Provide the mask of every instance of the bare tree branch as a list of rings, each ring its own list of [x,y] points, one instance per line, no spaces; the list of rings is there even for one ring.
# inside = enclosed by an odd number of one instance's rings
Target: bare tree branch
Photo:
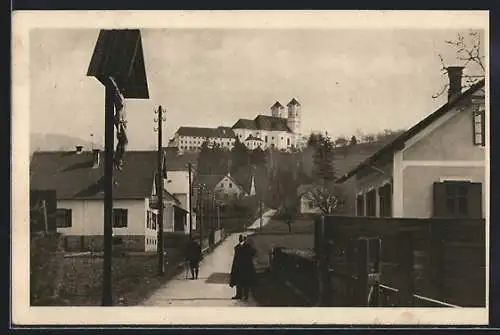
[[[467,42],[464,35],[458,32],[456,40],[447,40],[444,42],[454,48],[455,48],[456,59],[463,62],[462,66],[467,69],[476,64],[481,70],[481,75],[464,74],[463,78],[465,82],[463,87],[467,88],[469,87],[485,76],[484,56],[481,56],[481,40],[482,36],[478,32],[470,31],[468,35],[472,41]],[[441,71],[446,74],[447,68],[441,54],[438,55],[441,65]],[[432,96],[433,100],[444,94],[449,85],[445,85],[438,93]]]

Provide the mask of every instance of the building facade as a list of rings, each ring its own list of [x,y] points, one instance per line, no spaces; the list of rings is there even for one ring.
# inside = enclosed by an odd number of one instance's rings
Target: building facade
[[[432,217],[457,217],[484,218],[486,210],[485,195],[487,188],[485,184],[486,168],[485,142],[486,138],[484,80],[477,83],[462,93],[461,85],[457,87],[456,82],[461,83],[461,77],[457,78],[450,76],[449,102],[377,152],[360,165],[338,180],[340,184],[353,177],[356,181],[356,215],[361,216],[394,217],[427,218]]]
[[[216,128],[190,127],[180,127],[169,142],[169,147],[174,147],[178,148],[179,152],[194,151],[199,151],[206,140],[210,145],[217,144],[227,150],[231,150],[234,146],[236,139],[247,146],[251,150],[258,148],[263,150],[272,148],[280,150],[290,150],[296,148],[300,148],[304,145],[301,134],[301,104],[294,98],[288,103],[286,108],[277,101],[271,108],[271,115],[259,115],[253,119],[240,119],[231,127],[225,127],[221,126]]]
[[[265,115],[258,115],[254,120],[246,119],[240,119],[234,124],[232,128],[237,138],[249,148],[254,149],[258,147],[264,150],[269,149],[286,150],[290,150],[301,146],[301,134],[300,130],[301,126],[301,104],[294,98],[287,104],[287,109],[277,101],[271,108],[271,116]]]
[[[223,149],[230,150],[234,147],[235,141],[235,135],[232,129],[228,127],[221,127],[223,126],[215,128],[191,127],[180,127],[169,142],[169,147],[176,147],[180,153],[187,152],[193,152],[200,151],[204,142],[208,141],[209,146],[216,144],[223,148]]]
[[[35,152],[30,165],[30,190],[55,190],[57,199],[56,222],[57,231],[65,236],[67,251],[91,251],[102,250],[103,246],[104,221],[103,216],[104,208],[103,167],[100,150],[84,151],[79,147],[75,152]],[[114,172],[113,204],[113,235],[114,243],[127,250],[153,252],[157,250],[158,213],[155,184],[157,161],[157,153],[153,151],[129,151],[126,155],[125,164],[122,170]],[[181,202],[171,193],[164,191],[164,226],[168,227],[175,224],[167,213],[182,210]]]

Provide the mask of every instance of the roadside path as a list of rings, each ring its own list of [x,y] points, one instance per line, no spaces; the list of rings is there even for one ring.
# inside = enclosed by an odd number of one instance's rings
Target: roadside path
[[[251,299],[247,302],[230,299],[235,293],[235,288],[230,288],[228,284],[229,280],[229,274],[232,263],[234,251],[234,247],[238,242],[238,233],[229,236],[211,253],[205,256],[203,260],[200,264],[199,276],[198,280],[194,280],[186,279],[186,271],[175,277],[155,292],[140,305],[145,306],[217,306],[221,307],[238,306],[255,306],[255,304]],[[262,224],[266,225],[274,214],[276,210],[270,210],[263,214],[263,220]],[[260,227],[260,218],[259,218],[247,229],[255,229]]]

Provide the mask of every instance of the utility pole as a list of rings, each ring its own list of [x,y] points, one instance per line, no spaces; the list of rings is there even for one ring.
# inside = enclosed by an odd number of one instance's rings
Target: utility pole
[[[192,238],[192,222],[193,224],[192,217],[192,188],[193,190],[192,183],[192,164],[190,163],[188,163],[188,175],[189,181],[188,179],[189,187],[189,196],[188,194],[189,200],[189,237]]]
[[[112,242],[113,206],[113,176],[114,132],[114,92],[115,88],[111,80],[107,80],[105,87],[105,146],[104,169],[104,242],[103,249],[104,253],[103,258],[103,285],[102,306],[113,306],[112,287]]]
[[[260,211],[260,229],[262,229],[263,223],[263,205],[262,198],[262,194],[261,192],[260,201],[260,205],[259,203]]]
[[[157,238],[158,242],[157,247],[159,266],[158,273],[159,277],[164,275],[164,262],[163,229],[164,231],[163,222],[164,207],[163,198],[163,192],[164,188],[163,181],[163,159],[162,136],[162,125],[165,120],[163,113],[165,112],[160,105],[156,111],[155,109],[155,114],[158,114],[154,121],[158,123],[157,131],[158,135],[158,144],[157,153],[158,157],[157,186],[157,193],[158,207],[159,213],[157,217],[159,222],[158,223],[158,229]]]
[[[200,221],[200,244],[203,251],[203,240],[204,236],[203,231],[203,207],[203,189],[204,185],[202,183],[199,188],[199,203]]]

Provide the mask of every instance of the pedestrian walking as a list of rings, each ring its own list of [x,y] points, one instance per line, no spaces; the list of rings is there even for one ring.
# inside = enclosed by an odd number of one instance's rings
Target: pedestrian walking
[[[248,243],[243,235],[240,235],[239,239],[239,243],[235,248],[235,253],[232,266],[230,280],[230,287],[236,286],[236,294],[232,299],[237,299],[248,300],[250,291],[255,282],[256,274],[253,262],[253,259],[257,251]]]
[[[192,238],[190,238],[187,245],[186,250],[186,262],[188,263],[191,274],[191,279],[198,279],[199,269],[199,264],[202,258],[201,249],[201,245]]]

